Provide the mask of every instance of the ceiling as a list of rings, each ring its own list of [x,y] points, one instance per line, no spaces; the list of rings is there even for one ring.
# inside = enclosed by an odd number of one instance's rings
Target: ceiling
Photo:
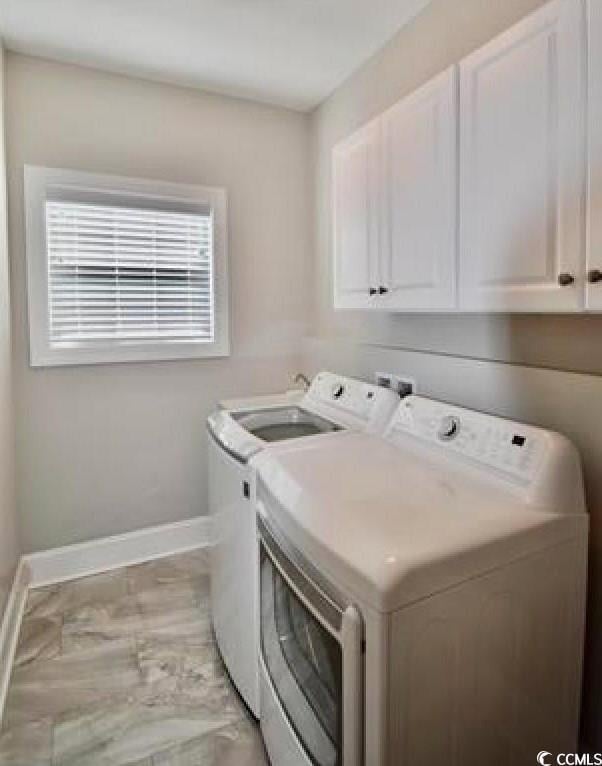
[[[240,96],[302,110],[312,109],[396,33],[399,28],[427,5],[431,0],[0,0],[0,34],[9,49],[63,61]]]

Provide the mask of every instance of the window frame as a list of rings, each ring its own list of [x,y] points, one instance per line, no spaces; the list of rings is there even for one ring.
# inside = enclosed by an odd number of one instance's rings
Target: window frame
[[[227,192],[222,188],[193,185],[26,165],[24,169],[24,189],[30,367],[38,367],[212,358],[230,356],[227,228]],[[83,196],[100,204],[118,201],[135,206],[136,200],[144,201],[144,206],[186,211],[211,212],[213,223],[213,259],[212,268],[214,311],[214,341],[165,340],[161,341],[110,340],[89,346],[57,348],[51,346],[49,331],[49,300],[45,205],[47,199],[55,198],[62,191],[75,196]]]

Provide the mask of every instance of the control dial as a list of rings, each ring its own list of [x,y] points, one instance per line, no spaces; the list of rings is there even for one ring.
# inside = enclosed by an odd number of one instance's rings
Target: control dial
[[[443,441],[449,441],[455,438],[458,434],[460,430],[460,420],[454,416],[445,416],[441,421],[438,431],[438,438]]]
[[[334,399],[340,399],[344,392],[345,388],[343,384],[341,383],[336,383],[333,387],[332,391],[332,395]]]

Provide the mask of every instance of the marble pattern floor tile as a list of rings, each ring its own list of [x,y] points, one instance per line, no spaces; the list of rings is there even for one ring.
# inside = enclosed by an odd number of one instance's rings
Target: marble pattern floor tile
[[[163,752],[153,756],[153,766],[263,766],[267,763],[264,748],[255,724],[247,720],[242,720],[236,723],[217,729],[205,736],[194,738],[178,744]]]
[[[62,618],[54,616],[52,617],[32,617],[24,622],[21,630],[19,643],[14,660],[14,667],[22,667],[39,659],[50,659],[60,654],[62,646]]]
[[[124,766],[153,755],[196,737],[203,737],[231,722],[232,714],[209,710],[205,707],[188,705],[168,696],[164,699],[126,702],[108,709],[104,707],[92,712],[56,724],[54,728],[53,762],[68,766],[106,766]]]
[[[208,578],[209,570],[209,561],[207,551],[203,549],[147,562],[129,567],[125,571],[131,592],[135,592],[163,585],[201,578]]]
[[[11,677],[3,722],[10,725],[49,716],[53,717],[100,702],[107,706],[129,694],[142,681],[133,638],[108,642],[101,646],[61,655],[48,660],[42,659],[14,669]]]
[[[86,577],[56,585],[36,589],[30,592],[25,610],[25,618],[36,617],[68,616],[73,612],[89,606],[99,607],[101,605],[111,603],[128,594],[128,582],[125,569]]]
[[[36,721],[17,726],[11,727],[0,732],[0,764],[14,766],[52,766],[52,750],[53,722],[51,718],[42,718]]]
[[[209,597],[208,550],[203,549],[29,592],[0,735],[0,765],[5,766],[244,766],[268,766],[258,729],[231,684],[223,666],[212,634]]]
[[[127,594],[117,598],[113,601],[100,601],[96,603],[91,603],[72,609],[64,616],[62,635],[62,646],[65,654],[101,645],[117,639],[125,639],[134,635],[142,630],[142,619],[137,600],[134,596]]]
[[[186,581],[165,585],[138,592],[135,596],[140,615],[141,624],[137,636],[144,637],[170,639],[195,645],[203,645],[213,640],[208,591],[204,600],[200,595],[198,588],[193,581]]]
[[[137,639],[137,655],[140,670],[145,681],[151,683],[171,677],[177,681],[193,680],[210,683],[223,674],[223,667],[214,643],[208,640],[195,643],[196,639],[187,631],[184,637],[175,639],[158,635],[147,634]]]

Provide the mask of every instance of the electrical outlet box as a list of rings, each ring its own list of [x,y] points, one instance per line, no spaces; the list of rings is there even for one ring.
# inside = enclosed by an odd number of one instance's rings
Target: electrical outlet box
[[[374,374],[376,384],[382,387],[389,388],[398,393],[401,398],[416,393],[417,386],[416,380],[407,376],[393,373],[378,372]]]

